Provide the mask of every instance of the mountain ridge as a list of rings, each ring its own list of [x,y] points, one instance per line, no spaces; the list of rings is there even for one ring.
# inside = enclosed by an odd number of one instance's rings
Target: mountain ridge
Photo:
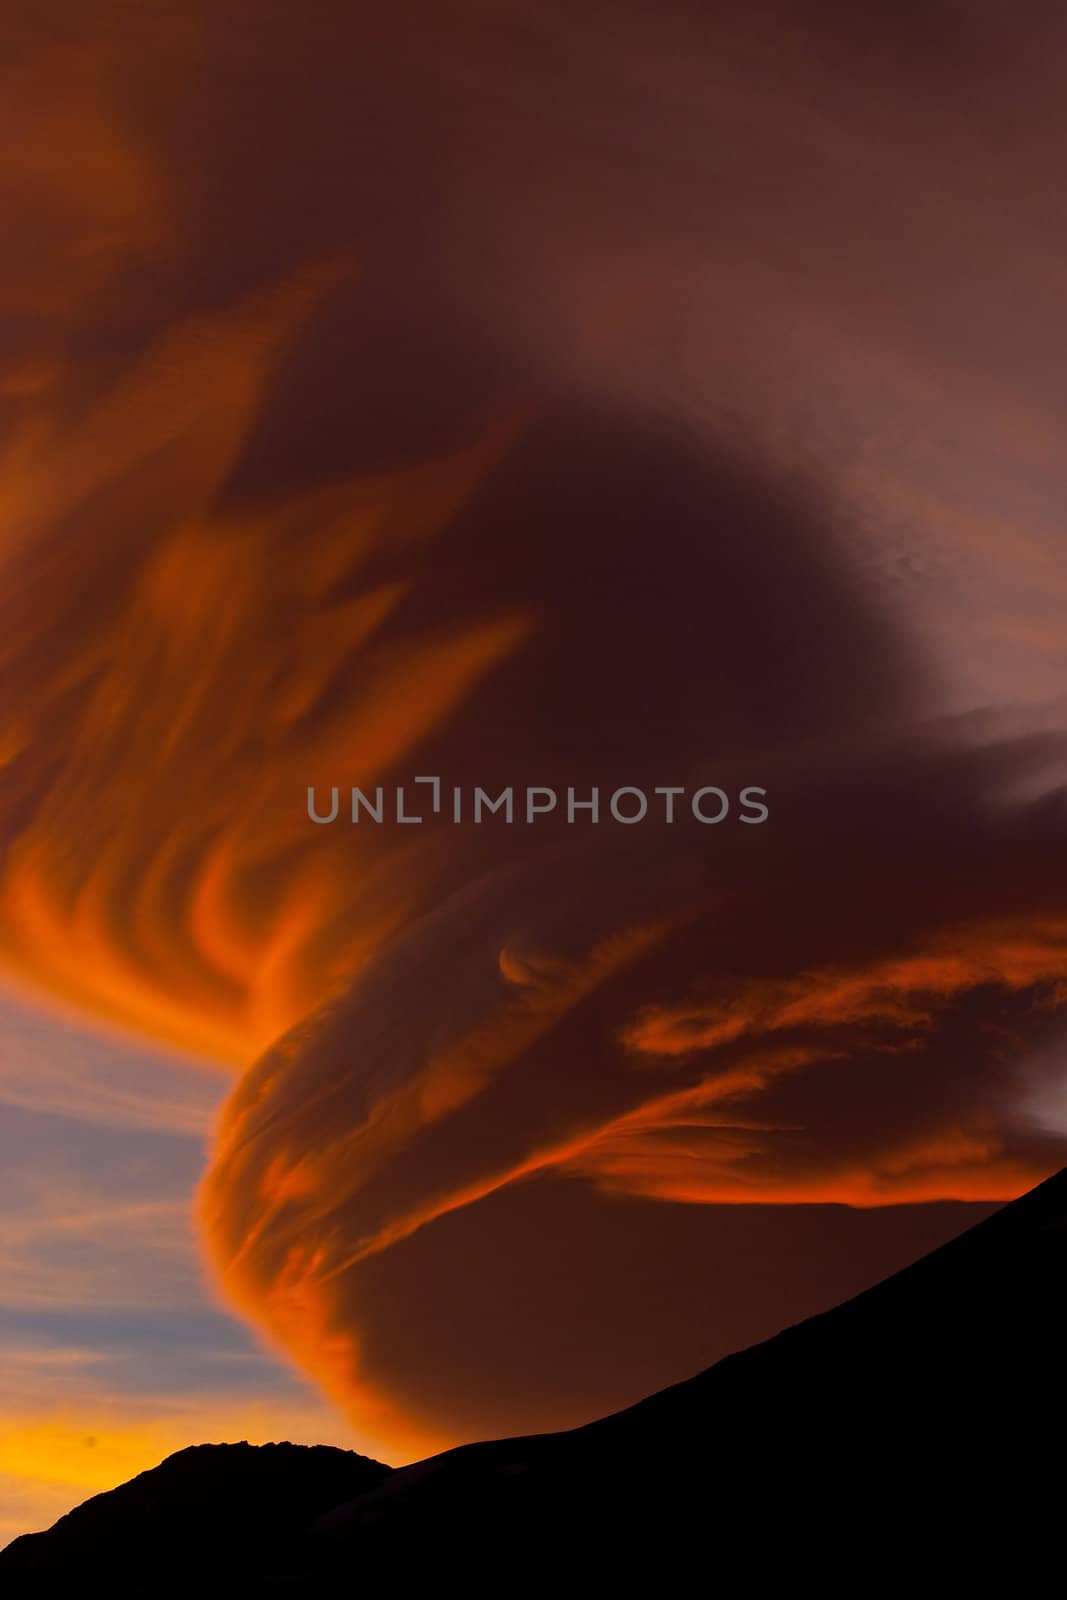
[[[271,1592],[296,1592],[309,1582],[332,1586],[347,1575],[492,1574],[519,1549],[529,1570],[550,1571],[566,1560],[623,1570],[650,1562],[673,1574],[693,1565],[726,1527],[732,1540],[765,1543],[768,1529],[802,1566],[818,1543],[820,1570],[860,1548],[878,1550],[888,1565],[931,1555],[960,1565],[981,1529],[984,1563],[1007,1556],[1023,1530],[1028,1550],[1039,1542],[1063,1485],[1058,1463],[1066,1413],[1060,1370],[1067,1322],[1067,1169],[934,1251],[858,1295],[614,1414],[565,1432],[472,1443],[399,1469],[328,1450],[313,1491],[308,1468],[317,1446],[203,1446],[181,1453],[131,1483],[153,1479],[181,1457],[196,1465],[196,1450],[284,1452],[274,1459],[301,1479],[281,1496],[288,1520],[262,1548],[263,1505],[243,1524],[222,1518],[223,1545],[211,1544],[212,1571],[237,1570]],[[132,1524],[121,1522],[123,1486],[80,1507],[46,1533],[25,1536],[0,1553],[0,1574],[60,1578],[105,1562],[113,1579],[134,1566]],[[111,1531],[101,1532],[101,1501],[110,1503]],[[352,1483],[330,1500],[336,1483]]]

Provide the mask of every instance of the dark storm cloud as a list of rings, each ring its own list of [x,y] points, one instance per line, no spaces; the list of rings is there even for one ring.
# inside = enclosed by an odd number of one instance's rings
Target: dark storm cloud
[[[996,798],[1005,778],[1048,753],[1015,745],[963,753],[933,742],[924,750],[893,744],[874,755],[854,743],[845,776],[809,749],[799,771],[778,773],[782,812],[742,848],[677,829],[609,845],[571,837],[522,872],[480,880],[383,950],[344,1000],[295,1032],[249,1072],[229,1103],[203,1207],[213,1252],[243,1304],[265,1307],[273,1330],[365,1422],[368,1391],[386,1414],[376,1425],[422,1443],[455,1426],[455,1409],[422,1370],[436,1361],[427,1346],[405,1367],[394,1342],[408,1284],[438,1230],[463,1238],[477,1257],[505,1214],[523,1214],[522,1239],[555,1227],[557,1182],[578,1175],[601,1192],[596,1237],[634,1226],[615,1194],[720,1205],[834,1202],[864,1207],[952,1198],[976,1201],[1013,1193],[1061,1158],[1060,1136],[1037,1128],[1025,1110],[1027,1057],[1056,1036],[1067,977],[1067,923],[1063,920],[1062,811],[1005,809]],[[522,1385],[529,1340],[500,1336],[499,1282],[491,1275],[464,1290],[484,1306],[485,1336],[471,1355],[486,1376],[482,1400],[466,1400],[465,1433],[533,1425]],[[574,1422],[587,1413],[583,1357],[555,1353],[555,1415]],[[598,1309],[569,1284],[578,1350],[614,1344],[615,1300]],[[661,1217],[655,1247],[681,1276],[692,1268],[692,1223]],[[450,1285],[435,1278],[433,1316],[449,1321]],[[649,1357],[635,1341],[631,1394]],[[631,1306],[653,1338],[655,1312]],[[706,1223],[712,1236],[725,1225],[718,1211]]]

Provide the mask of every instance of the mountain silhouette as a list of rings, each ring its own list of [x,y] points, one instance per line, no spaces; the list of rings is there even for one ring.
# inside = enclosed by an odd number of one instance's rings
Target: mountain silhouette
[[[117,1586],[124,1580],[139,1580],[147,1596],[179,1577],[188,1578],[210,1566],[207,1576],[260,1564],[267,1570],[286,1557],[323,1508],[376,1487],[391,1471],[387,1466],[343,1449],[278,1443],[256,1446],[245,1443],[207,1444],[186,1448],[112,1491],[98,1494],[60,1519],[47,1533],[23,1535],[0,1553],[5,1578],[23,1574],[44,1580],[80,1577],[108,1581],[118,1593],[133,1592]]]
[[[99,1580],[114,1593],[167,1593],[165,1586],[240,1574],[240,1593],[353,1592],[367,1582],[438,1581],[498,1590],[644,1581],[658,1594],[705,1590],[740,1569],[749,1588],[827,1585],[865,1595],[892,1577],[923,1592],[1006,1571],[1017,1594],[1062,1521],[1067,1170],[878,1286],[613,1416],[571,1431],[467,1445],[399,1470],[325,1447],[230,1445],[190,1449],[0,1553],[0,1581],[21,1578],[27,1595]]]

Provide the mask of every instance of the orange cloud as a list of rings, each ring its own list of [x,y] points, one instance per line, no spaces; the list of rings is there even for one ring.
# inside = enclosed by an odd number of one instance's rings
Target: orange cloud
[[[955,925],[912,934],[904,948],[861,965],[840,960],[792,978],[696,980],[697,1001],[633,1007],[636,994],[675,982],[671,967],[691,966],[715,920],[687,915],[601,947],[586,961],[488,959],[489,927],[525,903],[489,890],[482,907],[457,904],[452,917],[373,964],[348,997],[299,1029],[254,1068],[231,1099],[201,1198],[205,1237],[228,1292],[343,1404],[360,1427],[373,1417],[402,1453],[413,1437],[455,1442],[506,1417],[512,1359],[487,1330],[479,1359],[502,1378],[483,1417],[472,1399],[466,1424],[420,1398],[424,1376],[385,1355],[404,1294],[382,1300],[382,1283],[410,1284],[412,1238],[435,1234],[461,1213],[473,1235],[505,1191],[525,1194],[536,1215],[538,1184],[575,1180],[593,1184],[609,1208],[615,1195],[688,1205],[843,1205],[860,1208],[1009,1199],[1045,1175],[1056,1158],[1048,1138],[1026,1123],[1017,1068],[1024,1040],[1054,1021],[1067,995],[1067,928],[1056,917]],[[530,917],[547,889],[543,874],[525,879]],[[597,867],[587,861],[587,889],[606,889]],[[617,913],[608,898],[590,915],[610,921]],[[565,869],[551,892],[565,896],[571,878]],[[842,1123],[837,1096],[855,1104]]]
[[[747,1035],[757,1036],[798,1028],[880,1023],[912,1032],[930,1024],[937,1006],[963,991],[991,984],[1013,991],[1050,984],[1049,1004],[1063,1004],[1067,971],[1067,923],[1049,922],[946,930],[924,951],[876,963],[870,970],[824,969],[776,983],[751,984],[719,1001],[671,1009],[650,1007],[622,1031],[627,1047],[642,1054],[667,1058],[724,1045]]]
[[[217,509],[219,491],[253,420],[276,354],[313,301],[319,273],[227,317],[173,330],[74,426],[42,418],[33,444],[0,468],[0,503],[7,536],[3,656],[10,694],[0,731],[9,777],[8,851],[0,889],[0,946],[9,971],[105,1017],[217,1060],[247,1062],[351,972],[404,912],[406,867],[355,839],[321,838],[306,824],[304,788],[321,780],[369,783],[450,713],[487,669],[515,650],[525,625],[514,612],[441,627],[401,642],[381,632],[417,576],[420,551],[471,492],[507,439],[500,428],[439,459],[287,500],[253,520]],[[31,825],[14,821],[29,794],[35,798]],[[36,603],[44,593],[63,597],[53,609]],[[70,518],[77,535],[54,534]]]

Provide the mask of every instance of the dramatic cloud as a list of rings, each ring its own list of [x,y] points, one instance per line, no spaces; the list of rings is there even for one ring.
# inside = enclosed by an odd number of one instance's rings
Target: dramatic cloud
[[[462,1210],[467,1252],[515,1249],[509,1275],[549,1246],[560,1220],[553,1185],[581,1179],[599,1194],[598,1238],[634,1227],[615,1196],[719,1205],[837,1203],[860,1207],[1009,1198],[1058,1164],[1063,1145],[1030,1114],[1026,1061],[1050,1039],[1067,993],[1067,924],[1062,915],[1061,818],[995,802],[997,786],[1021,769],[1022,751],[953,752],[935,744],[924,752],[888,748],[863,771],[859,745],[848,777],[814,765],[778,782],[792,809],[743,848],[679,826],[604,844],[585,834],[556,844],[523,872],[489,876],[392,941],[357,980],[349,997],[295,1030],[247,1073],[228,1103],[202,1202],[207,1236],[230,1289],[350,1411],[366,1439],[408,1441],[416,1419],[430,1439],[537,1424],[523,1389],[530,1342],[499,1335],[496,1274],[464,1286],[486,1318],[477,1346],[486,1388],[459,1401],[426,1380],[436,1361],[435,1330],[454,1316],[455,1287],[438,1276],[428,1292],[426,1255]],[[617,1305],[590,1306],[579,1290],[558,1284],[549,1292],[569,1302],[575,1339],[596,1348],[613,1343]],[[680,1276],[695,1270],[692,1226],[662,1216],[655,1247]],[[558,1355],[546,1355],[558,1375],[553,1414],[562,1422],[586,1415],[590,1397]],[[498,1234],[497,1201],[509,1189],[528,1222],[511,1247]],[[426,1344],[404,1338],[411,1303],[423,1305]],[[614,1376],[626,1398],[626,1357],[616,1354]],[[532,1247],[527,1231],[541,1211],[546,1225]]]
[[[403,3],[389,13],[315,0],[295,18],[238,1],[176,17],[117,4],[106,48],[61,4],[15,42],[2,171],[22,246],[0,270],[12,324],[1,453],[0,957],[23,984],[236,1073],[200,1198],[204,1238],[221,1290],[349,1411],[362,1443],[395,1457],[486,1430],[578,1421],[809,1308],[788,1261],[802,1247],[826,1298],[858,1286],[849,1251],[884,1271],[960,1221],[958,1206],[1006,1199],[1063,1161],[1056,1050],[1067,979],[1063,781],[1062,374],[1047,358],[1064,286],[1062,18],[1042,5],[1017,38],[961,7],[693,6]],[[470,788],[764,787],[769,821],[507,824],[310,823],[304,797],[434,776]],[[188,1112],[117,1083],[90,1092],[78,1071],[70,1104],[104,1125],[157,1127]],[[794,1209],[815,1204],[900,1213],[824,1225],[858,1231],[821,1255]],[[17,1063],[0,1073],[0,1095],[26,1108],[34,1095]],[[759,1284],[730,1275],[761,1226]],[[748,1324],[722,1305],[725,1282],[754,1310]],[[741,1203],[778,1208],[770,1224],[739,1217]]]

